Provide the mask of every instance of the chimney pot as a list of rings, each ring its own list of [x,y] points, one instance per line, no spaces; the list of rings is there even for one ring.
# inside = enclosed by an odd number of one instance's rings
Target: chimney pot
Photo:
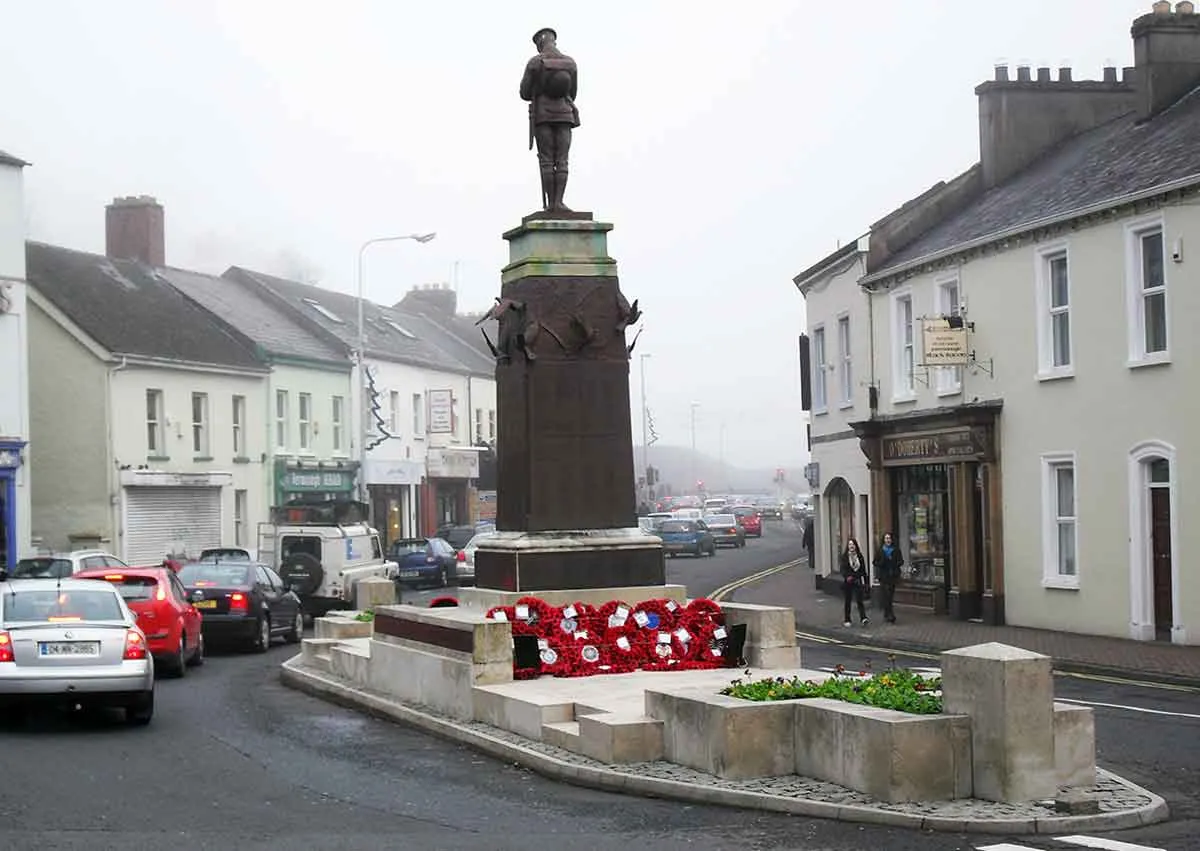
[[[1175,9],[1176,14],[1185,15],[1190,15],[1194,13],[1195,8],[1194,3],[1190,2],[1190,0],[1185,0],[1176,4]]]
[[[1038,82],[1050,82],[1052,78],[1051,75],[1051,71],[1049,66],[1037,68],[1037,78]]]
[[[1027,65],[1018,65],[1017,70],[1017,81],[1030,81],[1031,79],[1030,67]]]
[[[1131,84],[1136,82],[1137,78],[1136,68],[1132,66],[1127,66],[1122,68],[1122,82]]]
[[[165,237],[164,210],[154,197],[149,195],[115,197],[106,208],[106,256],[115,259],[137,260],[152,266],[165,266]]]
[[[1059,82],[1072,82],[1072,69],[1068,67],[1060,67],[1058,73],[1058,78]]]
[[[994,69],[995,73],[994,77],[996,81],[1009,81],[1009,67],[1005,64],[997,64]]]
[[[1152,4],[1152,12],[1159,15],[1168,14],[1171,12],[1171,3],[1166,0],[1158,0]]]
[[[1106,66],[1103,70],[1103,80],[1106,82],[1114,83],[1118,80],[1116,67]]]

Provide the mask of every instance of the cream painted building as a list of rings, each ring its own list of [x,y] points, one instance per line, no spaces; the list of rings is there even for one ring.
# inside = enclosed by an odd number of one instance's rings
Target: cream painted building
[[[239,543],[254,547],[253,524],[265,515],[263,480],[267,427],[264,401],[268,370],[249,340],[177,292],[160,272],[139,261],[118,259],[31,242],[27,244],[27,276],[30,283],[31,429],[39,442],[31,464],[33,533],[49,549],[101,546],[133,564],[157,563],[167,556],[196,557],[202,548]]]
[[[4,365],[0,372],[0,567],[8,567],[31,550],[30,506],[28,460],[30,453],[28,366],[28,313],[25,277],[25,214],[23,194],[23,169],[28,164],[0,150],[0,364]]]
[[[913,572],[906,582],[910,599],[957,618],[1177,643],[1200,643],[1200,586],[1181,565],[1200,540],[1184,521],[1184,508],[1200,501],[1198,345],[1188,320],[1200,310],[1200,279],[1186,246],[1200,221],[1200,90],[1200,17],[1186,8],[1143,15],[1132,26],[1136,65],[1091,82],[1020,67],[1014,80],[1005,67],[979,89],[981,162],[948,183],[940,184],[872,227],[866,249],[866,275],[842,289],[868,292],[877,407],[851,423],[870,468],[871,514],[875,530],[894,529]],[[810,301],[809,330],[836,317]],[[821,476],[852,475],[858,464],[845,459]],[[1176,61],[1159,62],[1168,45]]]
[[[806,302],[807,329],[801,341],[803,355],[811,367],[808,406],[810,417],[808,440],[811,461],[807,471],[814,512],[814,570],[819,577],[838,572],[838,558],[852,536],[867,548],[871,539],[870,476],[852,422],[867,416],[875,377],[872,370],[869,298],[856,284],[865,275],[866,239],[853,241],[793,279]]]

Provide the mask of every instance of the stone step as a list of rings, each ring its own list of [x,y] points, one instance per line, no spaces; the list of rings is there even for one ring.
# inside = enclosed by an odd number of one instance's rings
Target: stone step
[[[542,725],[542,741],[575,753],[580,753],[580,724],[576,721],[568,721],[564,722],[551,722]]]
[[[643,715],[620,713],[577,714],[580,752],[584,755],[609,764],[624,764],[653,761],[663,759],[664,745],[664,725],[662,721]]]
[[[574,714],[577,720],[580,716],[587,715],[591,715],[604,714],[610,712],[611,710],[599,707],[591,706],[577,702],[574,706]]]
[[[529,688],[527,683],[516,682],[484,686],[475,686],[472,690],[475,719],[533,740],[541,741],[544,724],[574,721],[574,702]]]

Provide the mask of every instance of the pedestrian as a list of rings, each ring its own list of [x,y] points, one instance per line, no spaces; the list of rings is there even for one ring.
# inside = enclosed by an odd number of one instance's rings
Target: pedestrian
[[[806,517],[804,521],[802,543],[802,545],[806,552],[808,560],[808,566],[812,569],[816,569],[815,559],[814,523],[811,517]]]
[[[904,561],[901,551],[894,541],[893,535],[889,532],[882,535],[881,544],[873,561],[876,575],[879,581],[882,594],[882,604],[885,620],[890,623],[896,623],[893,605],[896,585],[900,578]]]
[[[865,626],[869,623],[864,604],[864,588],[869,580],[865,559],[855,538],[851,537],[847,541],[846,547],[840,559],[843,582],[844,610],[844,627],[851,627],[851,602],[856,603],[861,625]]]

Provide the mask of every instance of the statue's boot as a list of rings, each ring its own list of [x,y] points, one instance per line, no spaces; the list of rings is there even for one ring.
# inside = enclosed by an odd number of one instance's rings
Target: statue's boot
[[[553,202],[555,195],[555,174],[553,164],[541,164],[540,169],[543,209],[548,210],[554,209]]]
[[[563,198],[568,178],[568,170],[563,167],[559,167],[554,174],[554,190],[551,199],[551,205],[550,209],[565,212],[572,212],[571,208],[567,207],[563,202]]]

